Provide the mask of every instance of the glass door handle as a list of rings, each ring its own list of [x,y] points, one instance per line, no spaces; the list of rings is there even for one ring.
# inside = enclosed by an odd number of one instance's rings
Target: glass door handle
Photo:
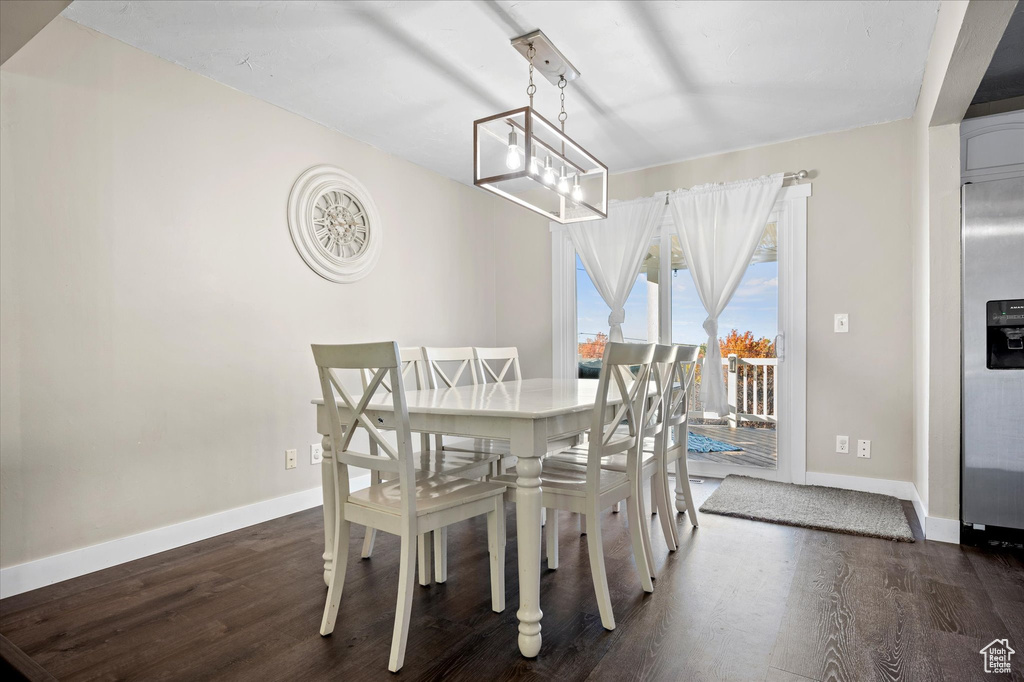
[[[777,360],[780,362],[784,360],[784,336],[781,332],[775,336],[775,348]]]

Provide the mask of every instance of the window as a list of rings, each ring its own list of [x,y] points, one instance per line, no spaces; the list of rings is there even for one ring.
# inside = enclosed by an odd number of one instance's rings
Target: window
[[[576,279],[576,342],[578,378],[598,378],[605,344],[608,340],[608,323],[609,309],[587,273],[578,255],[574,254]],[[622,326],[624,340],[628,342],[658,341],[658,320],[657,316],[658,294],[657,282],[658,272],[657,239],[652,246],[625,305],[625,319]],[[653,317],[650,311],[653,304]]]

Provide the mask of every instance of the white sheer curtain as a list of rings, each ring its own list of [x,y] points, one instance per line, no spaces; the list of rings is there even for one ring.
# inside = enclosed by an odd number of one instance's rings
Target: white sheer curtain
[[[722,415],[729,411],[726,390],[722,374],[718,330],[718,318],[733,296],[757,247],[782,184],[783,173],[722,185],[705,185],[670,193],[669,203],[682,250],[698,294],[708,315],[702,326],[708,335],[707,348],[702,367],[701,394],[704,409]]]
[[[608,320],[610,328],[609,339],[614,342],[624,341],[621,326],[625,319],[624,305],[637,278],[654,233],[660,225],[665,209],[664,198],[656,197],[609,204],[607,219],[570,224],[568,229],[571,239],[583,265],[599,293],[611,310]]]

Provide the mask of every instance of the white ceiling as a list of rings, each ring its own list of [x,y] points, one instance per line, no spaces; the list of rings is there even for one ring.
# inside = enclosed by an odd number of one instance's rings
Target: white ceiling
[[[288,2],[76,0],[63,14],[70,19],[454,179],[471,183],[472,120],[525,104],[527,62],[510,46],[509,39],[540,27],[583,74],[567,90],[567,132],[616,172],[908,117],[914,112],[939,2],[570,2],[530,1],[432,2]],[[553,119],[558,111],[557,89],[538,75],[537,110]]]

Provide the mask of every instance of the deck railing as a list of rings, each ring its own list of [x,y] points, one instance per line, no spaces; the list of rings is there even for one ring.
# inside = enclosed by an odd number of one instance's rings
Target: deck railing
[[[776,425],[777,419],[778,358],[741,358],[732,353],[721,360],[727,391],[728,414],[722,414],[704,410],[699,379],[689,399],[689,417],[716,420],[726,419],[731,428],[746,422]],[[580,359],[579,364],[579,378],[598,378],[600,374],[601,359]]]
[[[701,400],[699,386],[690,399],[689,413],[691,417],[709,419],[727,419],[730,427],[735,427],[745,422],[753,422],[775,424],[777,420],[777,358],[740,358],[733,353],[721,360],[726,382],[729,413],[724,415],[704,410]]]

